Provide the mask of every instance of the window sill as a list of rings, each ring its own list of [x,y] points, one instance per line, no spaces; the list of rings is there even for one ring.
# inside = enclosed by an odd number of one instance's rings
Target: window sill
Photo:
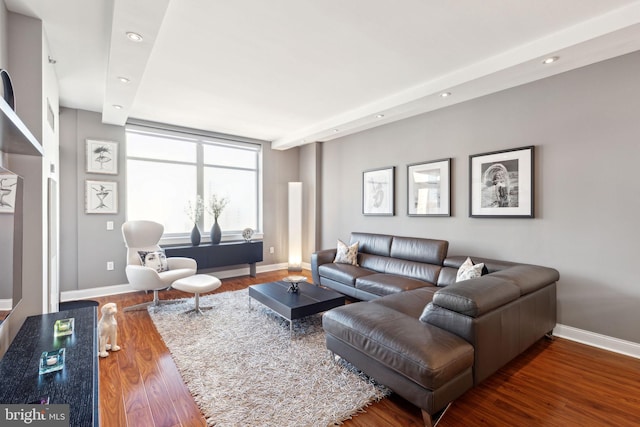
[[[170,236],[161,238],[159,244],[162,246],[170,246],[187,245],[191,244],[191,241],[189,235],[182,235],[178,236]],[[228,234],[223,234],[221,242],[225,242],[240,241],[244,240],[241,233],[230,233]],[[206,245],[211,244],[211,240],[208,233],[201,233],[201,241],[200,245]],[[252,236],[251,240],[263,240],[264,234],[257,232]]]

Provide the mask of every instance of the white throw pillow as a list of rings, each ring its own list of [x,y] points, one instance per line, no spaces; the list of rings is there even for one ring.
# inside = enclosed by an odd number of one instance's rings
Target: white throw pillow
[[[474,264],[470,257],[468,257],[459,269],[457,273],[456,282],[458,282],[475,278],[481,277],[484,266],[484,263]]]
[[[155,251],[138,251],[141,261],[142,265],[148,267],[155,269],[158,273],[170,270],[169,269],[168,264],[164,250],[159,250]]]
[[[338,240],[337,245],[337,249],[336,256],[333,263],[340,263],[349,264],[357,266],[357,260],[358,248],[359,242],[356,242],[349,246],[340,240]]]

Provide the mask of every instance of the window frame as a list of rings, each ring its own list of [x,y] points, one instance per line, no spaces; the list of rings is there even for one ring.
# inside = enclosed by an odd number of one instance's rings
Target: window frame
[[[256,228],[253,235],[253,239],[261,239],[263,235],[263,146],[265,141],[218,133],[197,130],[141,121],[129,121],[125,126],[125,132],[127,136],[131,133],[146,135],[156,135],[165,139],[174,139],[196,144],[196,158],[195,162],[179,160],[156,159],[129,155],[127,148],[125,168],[128,172],[129,160],[180,165],[196,166],[196,192],[207,202],[204,196],[205,190],[205,184],[204,180],[205,168],[214,168],[255,172],[256,204]],[[205,145],[234,147],[256,153],[255,168],[223,165],[205,162]],[[159,244],[175,244],[190,243],[190,230],[183,233],[164,233]],[[222,241],[242,240],[242,230],[223,230]],[[204,215],[197,221],[202,234],[202,243],[210,242],[209,232],[204,229]],[[128,200],[128,179],[125,188],[125,200]],[[125,215],[128,221],[128,206],[125,207]],[[128,137],[125,147],[128,148]]]

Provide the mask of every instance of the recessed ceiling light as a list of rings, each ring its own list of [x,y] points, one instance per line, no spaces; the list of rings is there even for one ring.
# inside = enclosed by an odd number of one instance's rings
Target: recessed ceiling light
[[[384,116],[384,114],[378,114],[374,117],[379,118],[383,118]]]
[[[332,133],[335,133],[340,132],[338,131],[340,130],[336,129],[331,130],[334,132]]]
[[[116,78],[118,79],[118,80],[123,83],[129,83],[130,81],[130,79],[126,77],[120,76]]]
[[[114,104],[113,107],[114,108],[118,110],[124,109],[123,108],[123,106],[122,105]]]
[[[444,92],[440,94],[440,97],[444,98],[448,97],[452,95],[451,92]]]
[[[542,61],[544,65],[545,64],[550,64],[559,60],[559,57],[557,56],[552,56],[554,57],[550,57],[546,58]]]
[[[139,42],[143,41],[143,37],[139,34],[134,32],[127,32],[126,34],[128,38],[132,41]]]

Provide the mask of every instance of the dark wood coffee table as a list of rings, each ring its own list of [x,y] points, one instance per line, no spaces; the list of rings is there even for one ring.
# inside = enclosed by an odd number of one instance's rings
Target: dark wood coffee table
[[[304,317],[325,311],[345,304],[345,298],[342,294],[317,286],[303,282],[298,284],[298,292],[287,292],[291,284],[283,281],[282,281],[249,286],[249,304],[250,308],[252,298],[268,307],[279,315],[289,321],[290,327],[290,331],[293,331],[293,320],[299,319]]]

